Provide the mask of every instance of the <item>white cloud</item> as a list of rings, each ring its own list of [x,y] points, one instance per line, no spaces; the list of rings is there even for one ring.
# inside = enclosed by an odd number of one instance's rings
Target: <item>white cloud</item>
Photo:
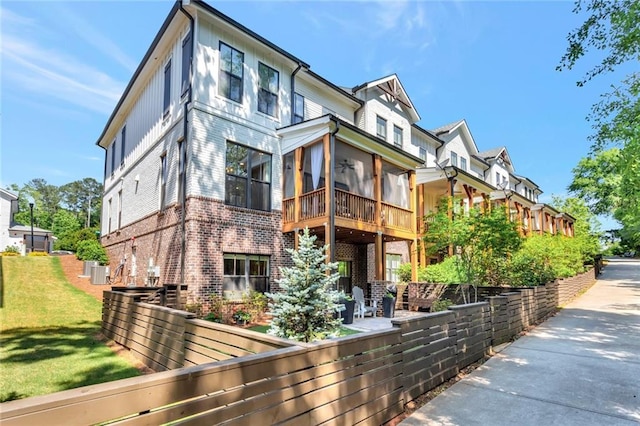
[[[137,66],[137,62],[132,59],[113,42],[102,34],[95,30],[95,27],[66,7],[57,3],[51,3],[55,8],[57,19],[59,19],[69,28],[79,35],[81,40],[85,41],[98,50],[106,54],[129,71],[133,72]]]
[[[40,95],[47,95],[102,113],[109,113],[119,98],[124,86],[121,82],[116,81],[101,71],[87,65],[73,57],[54,49],[46,49],[32,43],[25,39],[20,39],[4,33],[2,45],[0,49],[3,57],[3,67],[5,75],[12,83],[17,83],[22,89]]]

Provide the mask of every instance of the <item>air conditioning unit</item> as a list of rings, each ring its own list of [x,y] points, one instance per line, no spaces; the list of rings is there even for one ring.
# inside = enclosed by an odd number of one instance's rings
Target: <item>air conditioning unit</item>
[[[108,282],[109,270],[109,266],[93,266],[91,269],[91,284],[102,285],[107,284]]]
[[[84,261],[83,268],[83,277],[90,277],[91,275],[91,271],[92,267],[96,266],[100,266],[98,261]]]

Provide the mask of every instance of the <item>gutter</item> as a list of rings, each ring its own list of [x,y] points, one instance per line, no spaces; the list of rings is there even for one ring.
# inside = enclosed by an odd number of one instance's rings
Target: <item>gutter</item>
[[[192,101],[193,67],[193,63],[195,43],[195,25],[193,16],[185,10],[180,0],[179,0],[179,10],[189,19],[190,23],[191,52],[190,57],[188,94],[187,99],[184,103],[183,118],[183,135],[182,148],[178,153],[185,158],[179,158],[179,163],[182,162],[183,169],[181,187],[182,185],[181,210],[181,224],[180,271],[180,282],[176,290],[176,304],[180,309],[181,305],[181,285],[185,283],[186,231],[186,224],[185,220],[186,212],[187,172],[188,124],[188,108]]]
[[[304,65],[300,62],[299,62],[297,67],[292,73],[290,78],[291,78],[290,88],[291,98],[290,105],[291,103],[290,114],[290,122],[293,126],[294,122],[295,97],[295,77],[296,75],[300,70],[303,66]],[[303,119],[304,121],[304,116]]]
[[[330,192],[330,202],[329,209],[330,207],[329,222],[329,231],[330,257],[329,262],[335,262],[336,253],[335,234],[335,170],[333,166],[331,170],[329,186]],[[335,135],[340,131],[340,121],[332,117],[332,121],[336,124],[335,130],[330,133],[330,160],[333,161],[335,156]]]

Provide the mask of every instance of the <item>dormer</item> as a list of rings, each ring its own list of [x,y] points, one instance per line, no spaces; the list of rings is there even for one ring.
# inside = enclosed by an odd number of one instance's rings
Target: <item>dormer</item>
[[[488,176],[488,181],[498,188],[507,188],[510,184],[510,176],[514,175],[515,169],[507,150],[506,147],[499,147],[477,153],[479,158],[480,157],[490,165],[490,173]]]
[[[437,128],[431,131],[445,143],[438,151],[438,157],[437,161],[440,163],[449,159],[449,165],[457,167],[481,179],[484,177],[484,169],[487,167],[480,164],[476,156],[478,152],[477,146],[465,120],[463,119]]]
[[[355,118],[356,125],[360,128],[395,146],[406,150],[411,145],[411,137],[412,125],[421,119],[397,76],[393,74],[383,78],[362,84],[352,89],[353,95],[365,102],[364,106],[357,114]]]

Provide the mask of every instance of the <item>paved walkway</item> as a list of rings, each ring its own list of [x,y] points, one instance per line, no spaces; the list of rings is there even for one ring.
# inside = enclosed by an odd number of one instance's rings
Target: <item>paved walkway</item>
[[[640,425],[640,261],[628,259],[613,259],[604,270],[597,283],[583,295],[567,306],[558,314],[508,346],[471,374],[451,387],[403,421],[401,425],[564,425]]]

